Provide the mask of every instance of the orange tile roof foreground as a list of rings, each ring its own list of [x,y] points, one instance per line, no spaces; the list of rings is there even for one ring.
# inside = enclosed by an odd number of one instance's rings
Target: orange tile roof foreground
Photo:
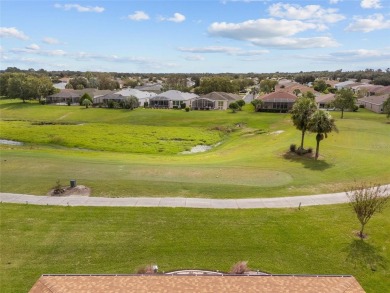
[[[42,275],[29,292],[32,293],[70,293],[76,292],[80,293],[125,292],[135,292],[139,293],[148,292],[158,293],[179,292],[246,292],[294,292],[307,293],[311,292],[320,293],[330,292],[335,293],[358,293],[365,292],[355,278],[351,276],[314,276],[270,275],[265,276],[257,275],[235,275],[213,276],[143,275]]]

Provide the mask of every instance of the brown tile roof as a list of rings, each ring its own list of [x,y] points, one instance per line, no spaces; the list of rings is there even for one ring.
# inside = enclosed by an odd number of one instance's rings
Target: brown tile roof
[[[215,101],[221,101],[225,100],[230,101],[235,101],[242,98],[239,96],[231,93],[221,92],[213,92],[200,96],[200,98],[203,98]]]
[[[74,293],[72,292],[85,293],[90,292],[94,293],[111,292],[135,292],[139,293],[148,292],[160,293],[164,292],[224,292],[228,293],[233,292],[276,292],[323,293],[327,292],[338,293],[358,293],[365,292],[353,276],[295,276],[289,275],[247,276],[243,275],[203,276],[131,275],[42,275],[29,292],[32,293]]]
[[[376,93],[379,94],[390,94],[390,86],[385,86],[380,89],[378,89]]]
[[[293,94],[289,93],[285,91],[277,91],[261,96],[260,95],[260,99],[264,101],[268,101],[272,102],[278,100],[288,100],[292,102],[293,102],[298,98]]]
[[[358,101],[362,101],[373,104],[377,105],[381,105],[387,100],[388,96],[389,95],[381,95],[379,96],[370,96],[359,99]]]
[[[324,104],[332,102],[335,98],[335,94],[331,93],[327,94],[326,94],[318,96],[315,97],[315,101],[318,103],[326,103]]]

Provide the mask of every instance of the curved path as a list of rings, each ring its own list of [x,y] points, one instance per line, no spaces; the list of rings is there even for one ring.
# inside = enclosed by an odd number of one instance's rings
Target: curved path
[[[345,203],[349,201],[344,191],[340,193],[325,194],[302,196],[267,198],[233,199],[217,199],[197,198],[163,197],[142,197],[114,198],[79,196],[41,196],[7,193],[0,193],[0,202],[39,205],[78,206],[97,206],[120,207],[172,207],[195,208],[232,209],[278,208],[296,208],[300,206],[306,206],[325,205]],[[382,186],[382,190],[386,189],[390,191],[390,184]]]

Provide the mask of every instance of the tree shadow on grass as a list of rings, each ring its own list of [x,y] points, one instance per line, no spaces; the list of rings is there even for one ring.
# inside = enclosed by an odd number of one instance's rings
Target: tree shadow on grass
[[[378,267],[386,268],[387,262],[385,258],[379,254],[378,249],[366,242],[360,239],[354,239],[345,249],[348,253],[346,261],[352,263],[355,267],[359,266],[360,267],[369,267],[372,271],[376,271]]]
[[[315,160],[313,155],[312,154],[308,154],[304,155],[301,156],[295,153],[291,152],[287,152],[282,156],[286,159],[294,162],[298,162],[300,163],[306,168],[317,171],[322,171],[332,167],[334,165],[327,162],[322,160]]]

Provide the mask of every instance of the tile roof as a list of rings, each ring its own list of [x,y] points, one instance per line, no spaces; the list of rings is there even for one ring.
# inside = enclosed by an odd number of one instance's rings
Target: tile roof
[[[260,99],[264,101],[268,101],[271,102],[279,100],[287,101],[291,101],[292,102],[296,101],[297,97],[293,94],[283,91],[277,91],[261,96],[260,95]]]
[[[234,94],[223,92],[213,92],[206,94],[199,97],[202,98],[207,99],[215,101],[221,101],[225,100],[230,101],[235,101],[242,98],[239,96]]]
[[[315,101],[318,103],[328,103],[334,100],[335,98],[335,94],[331,93],[327,94],[326,94],[318,96],[315,97]]]
[[[378,105],[382,105],[384,102],[390,96],[386,95],[381,95],[379,96],[370,96],[359,99],[358,101],[362,101],[373,104]]]
[[[188,93],[175,90],[169,90],[165,92],[164,92],[153,97],[153,99],[160,99],[162,98],[168,100],[180,101],[183,100],[189,100],[198,97],[198,95],[192,93]]]
[[[31,289],[29,293],[69,293],[73,292],[84,293],[91,292],[95,293],[110,292],[135,292],[139,293],[148,292],[160,293],[164,292],[224,292],[228,293],[232,292],[276,292],[323,293],[327,292],[338,293],[358,293],[365,292],[353,276],[304,276],[282,275],[227,275],[217,276],[199,275],[201,276],[155,275],[45,275],[41,276]]]

